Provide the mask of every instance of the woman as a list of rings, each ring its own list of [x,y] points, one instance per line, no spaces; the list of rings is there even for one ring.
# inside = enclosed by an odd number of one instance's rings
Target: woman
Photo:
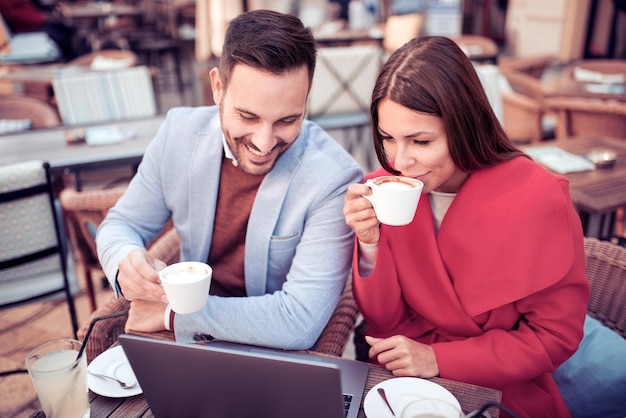
[[[490,106],[472,64],[454,42],[444,37],[425,37],[408,42],[387,60],[374,88],[371,107],[375,149],[382,168],[367,177],[392,174],[420,179],[425,184],[413,223],[402,227],[380,225],[368,200],[360,197],[372,193],[364,184],[350,184],[343,209],[347,223],[357,234],[353,284],[356,299],[368,327],[366,336],[371,360],[383,365],[397,376],[442,377],[499,389],[503,394],[502,404],[521,417],[558,417],[570,415],[550,374],[575,351],[581,339],[589,291],[585,273],[582,227],[569,197],[567,179],[549,173],[518,150],[506,136]]]

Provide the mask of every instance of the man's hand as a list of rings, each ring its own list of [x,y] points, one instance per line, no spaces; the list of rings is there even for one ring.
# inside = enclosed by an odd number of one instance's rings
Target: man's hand
[[[125,327],[125,332],[137,331],[146,332],[156,332],[165,330],[164,319],[164,315],[167,304],[162,302],[156,302],[141,300],[138,299],[131,302],[127,320]]]
[[[139,299],[149,301],[168,302],[159,280],[158,271],[162,269],[166,266],[164,262],[155,258],[145,250],[140,249],[136,249],[129,252],[129,254],[123,259],[118,264],[119,271],[117,279],[120,287],[125,298],[132,301]]]
[[[405,376],[427,378],[434,377],[439,375],[439,371],[435,355],[433,349],[428,345],[422,344],[404,336],[393,336],[385,339],[366,336],[365,339],[371,346],[369,353],[370,358],[375,358],[396,376]]]

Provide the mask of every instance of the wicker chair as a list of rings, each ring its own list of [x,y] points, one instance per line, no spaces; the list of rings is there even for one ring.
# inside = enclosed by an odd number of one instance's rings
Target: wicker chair
[[[612,137],[621,140],[626,140],[626,103],[615,100],[610,94],[595,98],[581,98],[560,97],[548,100],[546,104],[548,108],[557,113],[557,119],[556,138],[559,139],[571,136],[590,135],[599,135]],[[589,59],[572,62],[562,69],[562,79],[580,80],[583,70],[588,78],[590,74],[601,77],[615,76],[622,79],[626,78],[626,60],[613,60]],[[594,80],[593,75],[589,81]]]
[[[586,270],[591,289],[591,293],[587,313],[626,339],[626,248],[607,241],[603,241],[593,238],[585,238]]]
[[[59,197],[75,260],[77,269],[85,279],[87,293],[92,311],[96,309],[96,302],[92,272],[101,269],[98,259],[94,237],[96,229],[100,224],[109,210],[122,195],[126,187],[103,190],[80,192],[72,188],[64,188],[61,192]]]
[[[540,142],[544,137],[542,123],[543,111],[543,107],[541,103],[533,98],[514,91],[502,91],[503,124],[505,132],[509,138],[517,143],[530,143],[532,144]]]
[[[536,57],[522,58],[501,58],[498,64],[501,72],[511,86],[512,91],[502,91],[503,115],[504,119],[503,123],[505,131],[512,140],[523,143],[536,143],[544,139],[543,119],[546,113],[544,88],[541,81],[542,74],[553,60],[548,54]]]
[[[554,56],[548,54],[546,55],[538,55],[525,57],[507,56],[500,56],[499,58],[498,65],[501,69],[502,72],[511,72],[511,71],[523,73],[535,79],[540,79],[550,63],[555,60]]]
[[[599,99],[593,99],[560,97],[547,99],[545,103],[548,109],[557,114],[556,140],[575,136],[592,135],[597,135],[609,137],[619,140],[626,140],[626,103]]]
[[[22,96],[5,95],[0,98],[0,119],[26,119],[30,120],[30,128],[34,129],[41,128],[49,128],[58,127],[61,123],[60,118],[56,110],[50,104],[34,98]]]

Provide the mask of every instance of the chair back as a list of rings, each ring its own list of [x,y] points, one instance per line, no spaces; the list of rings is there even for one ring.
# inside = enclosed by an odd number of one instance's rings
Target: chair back
[[[74,336],[78,327],[66,264],[66,254],[52,194],[52,189],[46,163],[39,161],[30,161],[22,163],[0,167],[0,229],[2,236],[0,243],[0,305],[10,305],[64,290],[70,312]]]
[[[87,293],[92,311],[97,308],[92,272],[101,268],[98,258],[95,240],[95,234],[97,229],[106,216],[109,210],[124,193],[126,186],[122,186],[118,188],[100,190],[78,191],[70,187],[64,188],[60,193],[59,198],[63,214],[67,224],[70,242],[75,254],[77,269],[85,279]]]
[[[369,170],[373,170],[376,166],[375,155],[362,145],[364,134],[371,125],[370,108],[372,91],[381,66],[382,50],[378,45],[361,45],[357,46],[327,47],[318,49],[318,58],[311,91],[307,103],[307,118],[317,123],[324,130],[341,130],[341,141],[345,149],[354,156],[360,153],[363,157],[361,164]]]
[[[626,339],[626,248],[607,241],[603,241],[593,238],[585,238],[585,249],[586,271],[591,290],[587,313]]]
[[[138,66],[114,71],[91,71],[75,73],[69,72],[61,74],[53,80],[53,87],[60,114],[64,124],[69,125],[97,123],[154,116],[157,112],[156,100],[150,72],[146,66]]]
[[[0,98],[0,120],[9,121],[28,121],[24,125],[26,129],[51,128],[61,125],[61,120],[56,110],[49,104],[34,98],[22,96],[7,95]],[[2,132],[2,128],[0,128],[0,135]]]
[[[314,120],[326,115],[344,115],[356,113],[369,113],[369,107],[373,88],[381,66],[381,49],[377,46],[369,45],[361,46],[335,47],[319,48],[318,53],[318,58],[311,91],[309,95],[307,106],[309,119]]]
[[[502,89],[503,125],[506,133],[512,140],[522,143],[538,143],[548,135],[543,123],[547,110],[545,106],[546,93],[541,79],[546,69],[554,59],[551,55],[538,55],[530,57],[507,57],[499,58],[498,65],[502,74],[506,80],[506,84],[509,88]]]
[[[544,137],[543,126],[542,122],[543,114],[543,108],[541,103],[533,98],[512,90],[504,90],[501,92],[502,104],[502,124],[506,134],[509,138],[517,143],[539,143]]]
[[[92,273],[97,270],[102,270],[98,257],[95,239],[97,229],[105,218],[110,208],[113,207],[128,187],[124,185],[115,188],[87,190],[79,191],[71,187],[66,187],[58,194],[64,218],[67,224],[71,246],[74,250],[76,267],[83,277],[85,277],[86,289],[92,311],[96,310],[97,307]],[[158,238],[152,243],[148,244],[152,254],[167,264],[177,262],[179,257],[180,242],[177,236],[173,236],[169,239]],[[176,231],[172,228],[173,223],[169,220],[160,238],[171,230]]]
[[[548,66],[554,61],[556,61],[556,57],[550,54],[543,54],[525,57],[511,56],[506,56],[506,55],[499,57],[498,64],[503,72],[512,71],[523,73],[536,79],[540,79]]]
[[[390,55],[407,42],[419,36],[424,20],[424,15],[420,13],[409,13],[411,14],[395,15],[389,16],[386,20],[383,32],[383,47],[386,54]]]
[[[626,102],[612,101],[597,99],[559,97],[546,99],[546,106],[557,114],[556,139],[563,139],[568,137],[588,135],[596,135],[608,137],[620,140],[626,140]]]

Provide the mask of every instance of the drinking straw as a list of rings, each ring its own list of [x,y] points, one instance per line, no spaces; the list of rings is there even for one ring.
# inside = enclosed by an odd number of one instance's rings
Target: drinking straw
[[[512,418],[517,418],[517,415],[515,414],[509,409],[500,403],[493,401],[489,401],[483,405],[476,413],[471,413],[467,415],[475,418],[484,418],[485,416],[490,417],[489,413],[486,411],[491,407],[496,407],[505,412]]]
[[[121,311],[101,316],[95,317],[91,320],[90,325],[83,341],[80,349],[76,358],[78,361],[81,357],[87,344],[89,338],[96,323],[101,320],[117,317],[123,316],[128,314],[128,311]]]

